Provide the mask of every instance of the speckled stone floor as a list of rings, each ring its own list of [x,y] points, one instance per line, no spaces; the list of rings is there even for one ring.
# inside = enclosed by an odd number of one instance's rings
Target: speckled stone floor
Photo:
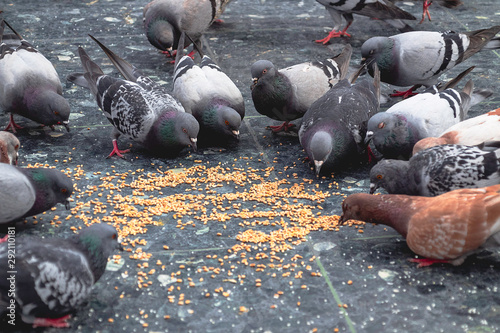
[[[254,109],[250,94],[250,64],[259,59],[270,59],[279,67],[334,55],[348,42],[354,47],[352,66],[359,64],[361,43],[371,36],[397,34],[396,30],[383,22],[357,17],[349,31],[353,37],[336,39],[328,46],[316,44],[312,40],[324,37],[333,25],[324,8],[313,0],[233,0],[223,16],[224,23],[209,30],[205,36],[205,49],[237,84],[245,99],[247,113],[242,127],[240,144],[229,147],[202,148],[195,153],[188,149],[175,159],[159,159],[134,143],[126,159],[105,158],[111,150],[110,125],[87,90],[66,84],[64,92],[72,108],[70,120],[71,131],[43,129],[28,120],[17,118],[25,128],[17,133],[22,144],[20,165],[49,165],[65,171],[74,180],[76,191],[70,212],[61,207],[18,224],[18,237],[29,235],[67,237],[74,229],[93,222],[114,222],[125,237],[125,250],[113,259],[86,303],[73,314],[69,329],[37,329],[33,331],[58,332],[470,332],[500,332],[500,258],[496,253],[484,252],[470,258],[461,266],[439,265],[421,269],[406,260],[413,255],[402,238],[390,228],[372,225],[335,228],[335,217],[341,213],[340,204],[346,194],[368,191],[368,166],[363,166],[316,180],[295,135],[273,135],[264,127],[275,122],[259,115]],[[147,1],[85,0],[6,0],[0,4],[1,15],[54,64],[63,82],[69,73],[81,71],[76,47],[83,46],[107,73],[117,73],[100,49],[86,35],[91,33],[125,59],[171,90],[173,66],[149,44],[142,31],[142,10]],[[431,5],[432,22],[410,24],[420,30],[473,30],[492,26],[500,22],[500,8],[497,0],[467,0],[460,8],[452,9]],[[499,108],[500,58],[499,52],[487,51],[476,55],[444,76],[449,79],[473,64],[477,67],[470,76],[477,87],[494,89],[495,95],[471,109],[470,116]],[[420,18],[421,4],[403,1],[397,4]],[[0,331],[32,331],[28,325],[11,327],[3,320]],[[122,148],[132,143],[123,138],[119,141]],[[6,123],[8,118],[1,113],[0,123]],[[393,89],[384,84],[384,94]],[[250,234],[260,243],[250,243]]]

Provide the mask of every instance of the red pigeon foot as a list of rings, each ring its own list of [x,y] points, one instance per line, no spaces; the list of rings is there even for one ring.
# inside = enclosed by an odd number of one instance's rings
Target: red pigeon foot
[[[0,244],[6,242],[7,242],[8,238],[8,235],[7,235],[2,238],[0,238]]]
[[[431,20],[431,18],[430,13],[428,9],[432,3],[432,1],[424,0],[423,5],[423,12],[421,21],[418,23],[420,24],[424,22],[426,15],[429,19],[430,22]]]
[[[8,125],[7,126],[4,130],[5,131],[9,131],[7,130],[12,129],[12,132],[15,133],[16,133],[16,129],[22,129],[23,127],[15,123],[12,113],[10,116],[10,120]]]
[[[121,155],[130,151],[130,149],[122,150],[120,150],[118,149],[117,140],[115,139],[112,140],[113,144],[113,149],[111,153],[109,154],[107,158],[109,158],[114,155],[116,154],[118,156],[122,158],[125,156]]]
[[[68,328],[70,324],[66,321],[70,318],[70,315],[65,315],[65,316],[58,318],[36,318],[33,323],[33,328],[40,327],[49,327],[64,328]]]
[[[285,132],[289,132],[291,128],[295,127],[295,124],[286,122],[285,121],[282,125],[276,126],[268,126],[274,133],[278,133],[283,131]]]
[[[418,93],[413,92],[415,89],[415,87],[411,87],[411,88],[405,91],[400,91],[394,90],[393,94],[390,94],[390,97],[401,97],[404,99],[405,99],[409,97],[417,95]]]
[[[315,42],[320,43],[327,44],[332,38],[343,37],[341,36],[351,37],[351,35],[346,32],[350,24],[349,24],[341,31],[337,31],[334,29],[324,38],[319,40],[315,40]]]
[[[416,263],[418,263],[417,268],[419,268],[429,266],[433,264],[440,263],[452,263],[448,260],[439,259],[421,258],[412,258],[408,259],[408,261]]]

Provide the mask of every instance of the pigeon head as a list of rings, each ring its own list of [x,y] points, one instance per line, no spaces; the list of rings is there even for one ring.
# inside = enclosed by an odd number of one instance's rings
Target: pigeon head
[[[357,220],[366,221],[365,211],[368,211],[363,209],[366,204],[366,196],[370,196],[365,193],[355,193],[357,194],[350,195],[343,201],[342,206],[342,214],[339,220],[339,223],[344,224],[349,220]]]
[[[62,125],[69,131],[68,121],[70,113],[70,107],[68,102],[65,98],[54,91],[47,89],[37,94],[35,93],[32,98],[27,103],[29,110],[37,110],[32,112],[28,112],[27,117],[42,124],[47,126]]]
[[[24,216],[25,217],[32,216],[48,210],[58,203],[61,203],[65,205],[66,209],[69,209],[69,203],[68,198],[73,194],[73,185],[70,178],[61,172],[55,169],[43,168],[20,168],[18,169],[27,176],[33,184],[36,194],[35,202],[33,206]]]
[[[372,37],[363,43],[361,47],[362,60],[362,64],[366,64],[369,72],[373,77],[374,71],[374,64],[376,63],[378,67],[381,72],[381,80],[385,82],[384,77],[384,73],[391,70],[393,66],[392,54],[394,45],[394,41],[387,37]]]
[[[226,138],[230,137],[239,138],[239,129],[241,125],[241,115],[235,110],[228,106],[216,103],[211,105],[199,114],[202,115],[198,119],[200,126],[204,133],[204,135],[222,135]]]
[[[120,245],[118,234],[115,228],[110,225],[103,223],[97,223],[99,224],[94,224],[84,229],[77,235],[75,235],[76,241],[79,247],[86,255],[89,260],[94,277],[94,282],[96,282],[104,273],[109,256],[117,249],[121,249],[121,243]]]
[[[276,74],[276,70],[272,62],[271,62],[267,60],[257,60],[251,67],[251,73],[253,82],[252,89],[258,82],[258,80],[264,76],[273,76]]]
[[[17,165],[18,157],[18,150],[20,146],[20,142],[15,135],[9,132],[5,131],[0,131],[0,163],[5,163],[13,165]]]
[[[149,22],[146,26],[146,34],[149,41],[152,45],[161,50],[165,51],[169,51],[177,47],[177,43],[179,39],[180,35],[174,27],[166,20],[158,18],[158,19]]]
[[[408,158],[411,154],[414,145],[419,138],[419,134],[417,132],[408,122],[405,116],[384,112],[379,112],[370,118],[367,125],[366,141],[372,140],[377,150],[383,154],[387,158],[399,158],[401,157]]]
[[[179,151],[188,146],[192,146],[196,152],[197,146],[197,138],[199,130],[199,122],[190,114],[185,112],[171,111],[167,111],[161,115],[153,125],[145,140],[144,145],[150,150],[154,152],[169,155],[177,154]]]
[[[407,177],[409,166],[408,161],[388,159],[383,159],[370,169],[370,194],[372,194],[379,188],[385,188],[389,193],[396,194],[407,194],[409,187],[409,181]]]
[[[323,131],[317,131],[312,137],[308,148],[310,157],[314,164],[316,176],[319,177],[323,165],[328,159],[331,153],[333,148],[332,141],[332,136],[329,132]]]

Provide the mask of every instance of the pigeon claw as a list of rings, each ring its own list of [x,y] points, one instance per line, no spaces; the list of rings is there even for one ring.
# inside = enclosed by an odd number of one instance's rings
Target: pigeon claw
[[[7,130],[12,129],[12,132],[15,133],[17,132],[16,129],[22,129],[23,127],[15,123],[12,113],[10,116],[10,120],[7,126],[4,130],[5,131],[9,131]]]
[[[119,157],[124,159],[125,158],[122,154],[126,153],[130,151],[130,149],[123,150],[119,150],[117,144],[117,140],[115,139],[113,139],[113,149],[111,153],[109,154],[107,158],[109,158],[113,156],[113,155],[117,155]]]
[[[390,93],[390,97],[401,97],[404,99],[417,95],[417,94],[419,94],[412,91],[416,88],[413,87],[405,91],[400,91],[394,90],[394,91],[391,95]]]
[[[285,121],[283,124],[276,126],[268,126],[268,128],[272,130],[273,133],[286,132],[290,132],[290,129],[296,126],[295,124]]]
[[[433,264],[440,263],[452,263],[448,260],[442,259],[420,258],[411,258],[407,260],[414,263],[418,263],[417,268],[419,268],[429,266]]]
[[[431,21],[431,17],[430,13],[428,9],[432,3],[432,1],[426,0],[424,0],[423,5],[423,9],[422,18],[419,24],[421,24],[425,21],[425,17],[427,16],[429,20],[430,21]]]
[[[33,328],[40,327],[51,327],[62,328],[66,328],[70,327],[69,323],[67,321],[70,317],[70,315],[65,315],[65,316],[58,318],[35,318],[34,322],[33,323]]]

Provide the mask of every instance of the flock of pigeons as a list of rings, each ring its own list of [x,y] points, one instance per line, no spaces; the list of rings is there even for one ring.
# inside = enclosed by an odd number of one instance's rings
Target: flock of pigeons
[[[500,48],[499,26],[464,33],[415,31],[403,21],[416,19],[387,0],[348,0],[335,2],[316,0],[325,6],[334,21],[334,28],[325,39],[316,41],[326,43],[336,37],[349,35],[346,31],[356,14],[384,20],[403,32],[394,36],[369,38],[361,47],[363,65],[347,79],[352,50],[349,44],[335,57],[279,69],[267,60],[259,60],[251,66],[253,104],[259,113],[284,124],[271,127],[273,132],[290,131],[295,125],[290,122],[301,118],[298,137],[318,176],[383,157],[370,171],[370,194],[355,194],[347,197],[342,206],[341,223],[353,219],[390,225],[405,237],[410,248],[426,259],[416,259],[422,266],[438,262],[462,263],[466,257],[481,247],[497,245],[500,222],[500,109],[467,120],[468,109],[493,94],[488,90],[475,90],[473,82],[469,80],[460,91],[455,88],[473,67],[447,83],[439,83],[440,75],[480,51]],[[196,151],[198,137],[215,144],[237,139],[245,111],[242,94],[228,76],[201,50],[200,37],[224,10],[229,0],[155,0],[144,7],[144,29],[149,42],[175,60],[173,92],[169,92],[90,35],[124,77],[118,78],[105,74],[81,46],[77,49],[84,72],[69,75],[68,80],[91,91],[98,105],[113,126],[111,155],[122,157],[128,150],[119,150],[117,140],[123,134],[157,154],[175,156],[189,145]],[[70,105],[63,97],[59,77],[51,63],[3,19],[0,26],[0,107],[11,116],[8,126],[0,135],[0,221],[4,225],[45,211],[59,203],[66,203],[73,191],[71,179],[54,169],[16,167],[20,141],[11,133],[20,128],[12,116],[20,115],[46,126],[64,125],[69,132]],[[67,314],[89,295],[91,287],[103,274],[108,257],[119,245],[116,229],[104,223],[83,230],[72,238],[39,241],[27,238],[16,240],[16,285],[23,285],[10,297],[9,234],[0,243],[0,305],[5,311],[14,299],[24,322],[39,326],[68,327]],[[380,113],[380,82],[411,89],[397,94],[407,98]],[[442,0],[436,2],[449,7],[461,5],[459,0]],[[427,15],[430,2],[424,0],[423,21]],[[371,195],[379,188],[384,188],[389,194]],[[193,54],[199,51],[202,61],[196,65]],[[193,53],[184,56],[184,49],[193,44]],[[358,78],[366,70],[373,78]],[[348,26],[339,31],[343,16]],[[427,89],[415,95],[421,85]]]

